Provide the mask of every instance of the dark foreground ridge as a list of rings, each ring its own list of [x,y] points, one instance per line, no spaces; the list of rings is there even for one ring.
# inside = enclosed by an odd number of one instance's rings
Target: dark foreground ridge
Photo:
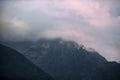
[[[0,44],[0,80],[53,80],[53,78],[42,70],[34,65],[34,64],[27,59],[21,54],[14,50],[8,47],[4,46]]]

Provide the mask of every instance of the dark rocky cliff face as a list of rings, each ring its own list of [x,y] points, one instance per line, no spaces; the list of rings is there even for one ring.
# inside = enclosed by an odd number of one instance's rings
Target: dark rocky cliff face
[[[0,80],[53,80],[53,78],[42,70],[36,66],[31,62],[27,59],[21,54],[14,50],[8,47],[4,46],[0,44]]]

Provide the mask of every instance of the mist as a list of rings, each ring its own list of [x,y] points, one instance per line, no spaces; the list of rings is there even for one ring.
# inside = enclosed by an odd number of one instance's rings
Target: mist
[[[79,44],[83,44],[85,47],[94,49],[107,59],[107,60],[112,61],[120,61],[120,42],[119,44],[120,39],[119,35],[120,35],[120,7],[118,3],[120,3],[120,1],[118,0],[114,1],[114,0],[109,1],[107,0],[79,0],[60,0],[62,1],[56,0],[33,0],[29,1],[25,0],[20,1],[14,0],[10,1],[6,0],[1,2],[0,5],[0,10],[1,8],[0,15],[0,40],[3,41],[22,41],[26,40],[33,41],[39,40],[41,38],[52,38],[52,39],[60,37],[61,38],[75,41]]]

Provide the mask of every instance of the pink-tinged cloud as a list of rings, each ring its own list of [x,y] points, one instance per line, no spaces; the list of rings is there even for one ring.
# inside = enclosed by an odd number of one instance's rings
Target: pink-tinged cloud
[[[10,5],[4,6],[6,9],[7,11],[5,12],[10,14],[8,15],[12,15],[16,17],[11,17],[12,23],[15,23],[14,26],[16,25],[20,25],[19,27],[21,30],[18,30],[18,28],[10,28],[14,31],[18,31],[19,35],[19,37],[21,33],[21,36],[24,34],[19,32],[22,32],[23,26],[22,25],[25,24],[27,23],[29,31],[26,31],[26,33],[35,38],[32,39],[38,39],[41,37],[45,37],[52,38],[61,37],[66,39],[70,39],[75,41],[86,46],[87,47],[92,48],[99,52],[102,55],[109,60],[113,61],[117,61],[120,60],[120,52],[119,47],[120,49],[119,41],[113,39],[120,39],[119,37],[120,33],[119,31],[120,27],[119,28],[120,22],[120,16],[114,17],[110,14],[110,10],[116,8],[120,8],[120,6],[114,4],[111,2],[115,2],[115,0],[29,0],[31,1],[24,0],[20,0],[22,1],[17,1],[14,3],[7,1],[12,4]],[[22,19],[22,24],[21,26],[21,20],[17,17],[21,17],[19,18]],[[112,46],[115,45],[118,44],[118,46]],[[23,35],[26,37],[28,36]],[[16,33],[18,32],[13,32]]]
[[[86,23],[87,22],[93,26],[93,27],[100,28],[108,28],[117,24],[120,24],[120,17],[118,17],[116,18],[111,16],[109,12],[110,10],[113,6],[109,1],[100,2],[102,1],[98,0],[51,0],[53,1],[45,0],[37,0],[33,1],[23,1],[24,6],[28,5],[27,9],[35,11],[34,10],[44,11],[43,12],[49,15],[51,15],[55,17],[58,16],[56,17],[61,17],[69,15],[69,11],[73,11],[76,15],[81,15],[86,19]]]
[[[110,10],[113,5],[112,5],[109,3],[104,3],[104,4],[98,0],[61,0],[63,1],[59,1],[59,3],[56,3],[56,7],[60,7],[65,9],[67,10],[71,10],[75,12],[76,14],[84,16],[85,19],[86,17],[86,21],[87,21],[93,26],[99,28],[104,28],[112,26],[118,24],[120,24],[120,19],[119,17],[117,18],[112,17],[109,12]]]

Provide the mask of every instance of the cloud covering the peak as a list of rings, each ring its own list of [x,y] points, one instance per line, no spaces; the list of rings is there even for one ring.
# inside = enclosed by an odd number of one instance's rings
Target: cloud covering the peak
[[[53,38],[61,37],[67,39],[73,40],[90,48],[92,48],[99,52],[100,54],[106,58],[111,61],[120,61],[120,45],[119,43],[120,39],[119,34],[120,36],[120,4],[119,6],[120,1],[118,0],[33,0],[27,1],[29,0],[25,0],[17,1],[19,0],[14,0],[8,1],[10,0],[6,0],[1,2],[0,5],[0,10],[1,8],[0,17],[0,34],[1,40],[10,40],[14,41],[29,40],[36,40],[42,37]]]

